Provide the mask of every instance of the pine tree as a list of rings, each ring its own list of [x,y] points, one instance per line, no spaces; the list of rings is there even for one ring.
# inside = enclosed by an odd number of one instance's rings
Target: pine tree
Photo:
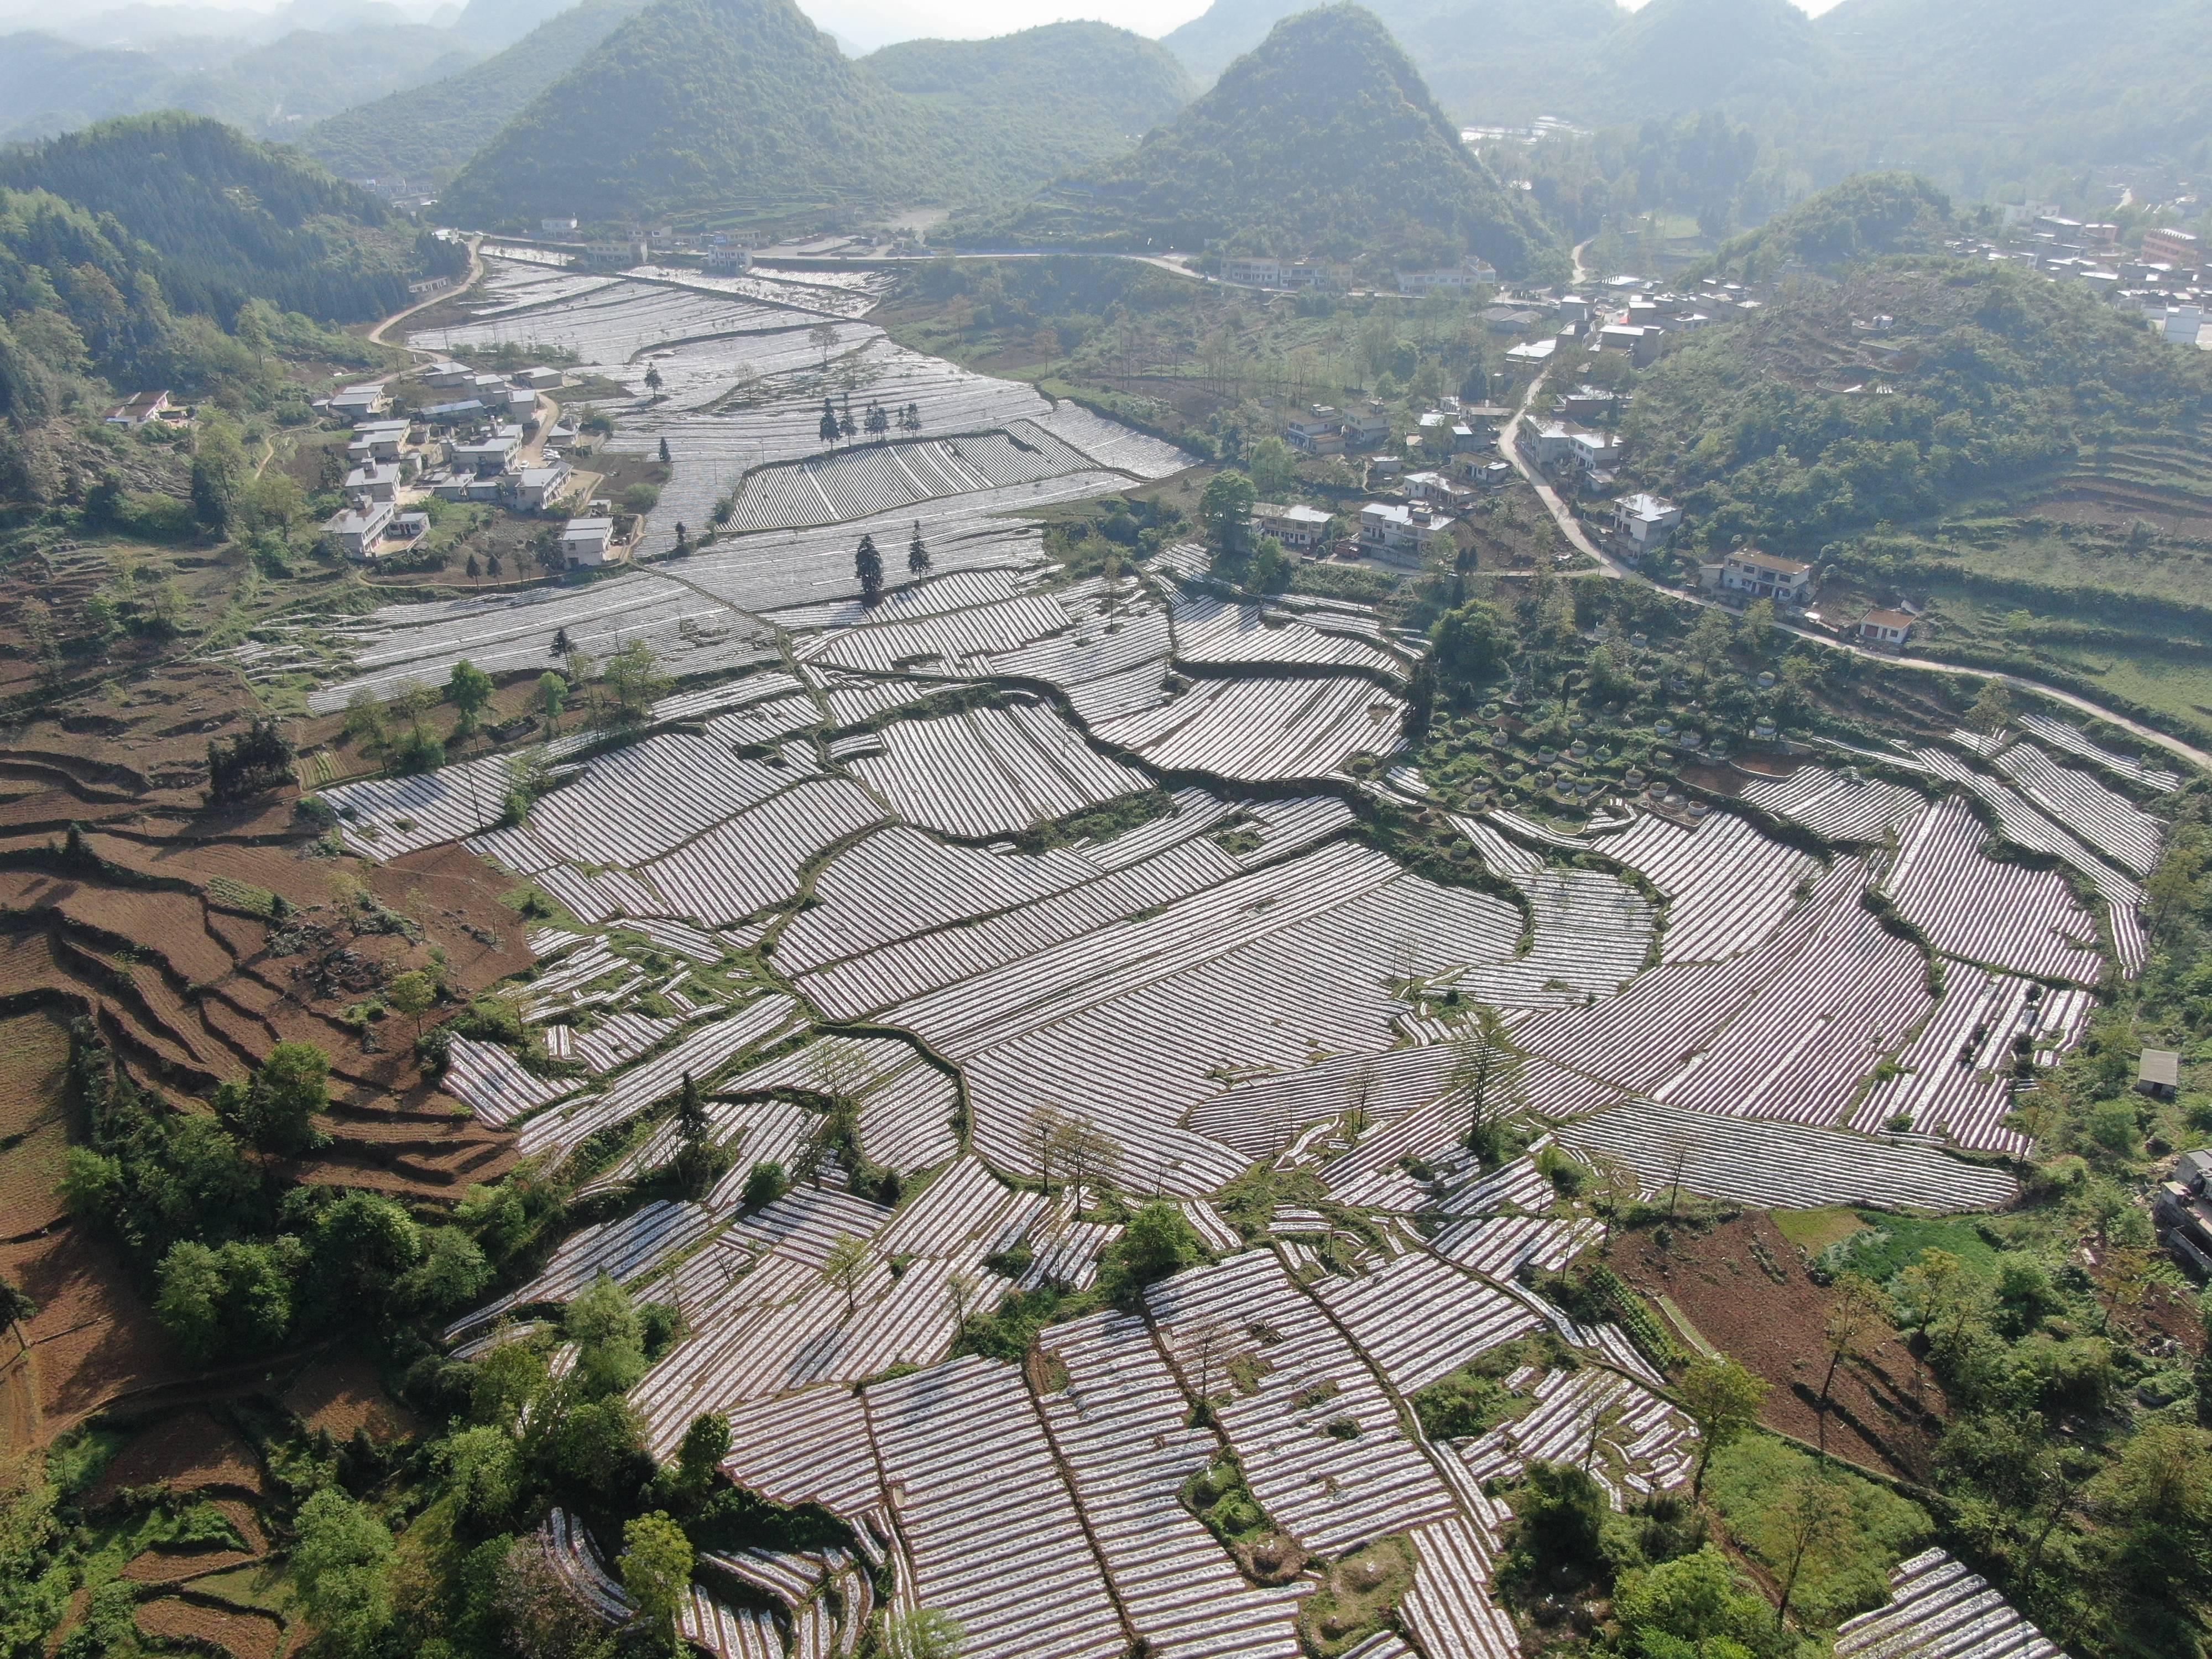
[[[913,522],[912,536],[909,545],[908,562],[909,572],[917,575],[926,573],[931,568],[931,559],[922,537],[919,520]]]
[[[711,1124],[703,1100],[690,1073],[683,1075],[676,1116],[678,1146],[673,1168],[678,1184],[688,1195],[698,1198],[711,1184],[716,1173],[714,1151],[709,1139]]]
[[[667,438],[664,435],[659,440],[658,453],[659,460],[663,465],[671,465],[672,459]]]
[[[864,534],[855,554],[855,573],[860,585],[864,605],[873,606],[880,598],[883,587],[884,568],[881,556],[870,535]]]
[[[823,403],[823,411],[819,425],[819,434],[823,442],[835,444],[839,435],[839,423],[836,411],[830,398],[825,397]]]

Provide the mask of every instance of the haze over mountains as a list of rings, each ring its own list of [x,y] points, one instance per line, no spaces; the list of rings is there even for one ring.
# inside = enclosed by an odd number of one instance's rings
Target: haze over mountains
[[[969,237],[1091,246],[1195,246],[1224,240],[1232,251],[1347,258],[1384,248],[1413,263],[1456,264],[1471,251],[1516,276],[1559,262],[1557,237],[1472,156],[1412,64],[1370,11],[1344,4],[1303,13],[1280,22],[1256,49],[1234,64],[1210,91],[1130,153],[1060,181],[1036,204],[965,230]]]

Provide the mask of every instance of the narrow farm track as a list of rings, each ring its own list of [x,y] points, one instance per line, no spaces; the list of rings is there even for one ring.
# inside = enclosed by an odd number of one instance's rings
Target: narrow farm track
[[[2051,700],[2108,723],[2185,760],[2201,770],[2212,771],[2212,752],[2077,694],[2012,672],[1968,667],[1929,658],[1879,651],[1779,620],[1776,625],[1799,640],[1872,661],[1960,678],[1994,680],[2009,688]],[[1559,495],[1522,453],[1516,436],[1548,379],[1548,370],[1535,376],[1510,421],[1499,429],[1498,453],[1532,488],[1565,538],[1573,548],[1594,560],[1607,580],[1641,581],[1671,598],[1701,605],[1720,605],[1717,599],[1654,583],[1599,547],[1583,530]]]

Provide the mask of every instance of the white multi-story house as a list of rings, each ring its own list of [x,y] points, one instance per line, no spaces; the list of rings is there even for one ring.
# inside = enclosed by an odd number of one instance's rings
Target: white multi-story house
[[[1747,548],[1730,551],[1719,565],[1718,585],[1723,591],[1753,599],[1770,599],[1778,605],[1797,605],[1810,595],[1814,567],[1809,563]]]
[[[1670,501],[1639,491],[1613,503],[1613,526],[1628,542],[1633,556],[1638,558],[1664,545],[1682,520],[1682,510]]]

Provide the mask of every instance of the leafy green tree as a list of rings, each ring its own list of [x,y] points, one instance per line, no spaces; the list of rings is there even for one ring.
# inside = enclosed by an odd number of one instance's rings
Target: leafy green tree
[[[844,1291],[848,1320],[857,1315],[857,1287],[872,1260],[866,1239],[849,1233],[842,1235],[830,1246],[820,1271],[823,1281],[839,1286]]]
[[[196,435],[189,493],[195,520],[210,535],[228,536],[237,526],[250,471],[246,457],[229,423],[220,420],[204,422]]]
[[[1493,678],[1504,665],[1509,641],[1504,620],[1486,601],[1473,600],[1443,614],[1432,627],[1431,635],[1438,684],[1453,688],[1476,688]]]
[[[634,1302],[611,1277],[603,1272],[569,1304],[563,1318],[564,1334],[579,1347],[574,1375],[586,1397],[598,1398],[623,1393],[644,1373],[646,1363],[641,1323]]]
[[[203,1364],[226,1352],[258,1352],[281,1343],[289,1329],[292,1313],[291,1283],[285,1264],[274,1248],[235,1240],[217,1247],[185,1239],[169,1247],[156,1272],[155,1314],[190,1359]]]
[[[218,1114],[264,1152],[297,1153],[319,1145],[324,1138],[314,1120],[328,1108],[329,1058],[319,1046],[307,1042],[290,1041],[276,1044],[253,1078],[242,1084],[233,1080],[219,1085],[213,1103]]]
[[[1258,498],[1279,502],[1296,489],[1298,481],[1296,454],[1282,437],[1271,434],[1258,440],[1251,447],[1247,457],[1249,475]]]
[[[1209,481],[1200,498],[1199,518],[1209,541],[1216,549],[1225,551],[1241,548],[1248,532],[1256,494],[1249,477],[1234,470],[1223,470]]]
[[[343,1194],[318,1210],[308,1237],[310,1295],[307,1307],[319,1323],[329,1325],[359,1317],[364,1310],[382,1316],[394,1308],[393,1287],[423,1258],[422,1231],[399,1204],[380,1194],[355,1191]]]
[[[333,1486],[313,1492],[301,1507],[296,1519],[297,1540],[290,1558],[292,1574],[309,1615],[337,1652],[349,1656],[369,1656],[394,1620],[386,1569],[394,1548],[390,1531],[372,1510]]]
[[[393,1011],[411,1020],[418,1044],[423,1034],[423,1018],[436,1003],[437,986],[429,975],[418,969],[411,969],[395,976],[385,988],[385,1000]]]
[[[471,1369],[470,1412],[472,1419],[512,1434],[520,1430],[525,1415],[547,1385],[550,1367],[538,1345],[520,1338],[511,1338],[496,1344],[475,1360]]]
[[[781,1163],[771,1160],[757,1163],[749,1172],[742,1194],[742,1202],[747,1208],[757,1208],[774,1201],[788,1189],[788,1180]]]
[[[957,1659],[964,1636],[963,1627],[951,1615],[935,1608],[921,1607],[902,1613],[885,1610],[878,1613],[872,1632],[876,1652],[884,1659]]]
[[[408,1303],[433,1315],[449,1312],[474,1300],[491,1281],[492,1269],[478,1243],[459,1227],[441,1226],[426,1230],[424,1251],[419,1262],[404,1275],[401,1288]]]
[[[497,1528],[511,1513],[520,1494],[524,1478],[519,1450],[511,1437],[498,1427],[480,1425],[465,1428],[439,1443],[434,1454],[437,1468],[464,1518],[474,1528],[487,1532]]]
[[[1526,1483],[1510,1499],[1516,1519],[1515,1553],[1527,1572],[1540,1574],[1562,1571],[1581,1577],[1595,1574],[1602,1569],[1601,1534],[1607,1506],[1605,1491],[1595,1477],[1574,1463],[1536,1462],[1528,1466]]]
[[[459,711],[459,726],[463,730],[473,729],[480,713],[491,699],[495,685],[489,676],[465,658],[455,664],[446,684],[446,697]]]
[[[688,1596],[694,1562],[692,1547],[681,1528],[664,1511],[658,1510],[630,1519],[624,1526],[624,1549],[615,1565],[623,1586],[637,1605],[641,1618],[650,1630],[665,1638]]]
[[[558,672],[549,670],[541,674],[537,683],[538,698],[546,733],[549,738],[557,732],[559,722],[569,689],[567,680]]]
[[[1207,1259],[1204,1243],[1179,1206],[1161,1199],[1143,1205],[1126,1224],[1123,1233],[1109,1246],[1103,1278],[1115,1302],[1133,1304],[1146,1286]]]
[[[730,1453],[732,1437],[727,1418],[718,1413],[706,1413],[696,1417],[687,1429],[678,1451],[678,1467],[681,1481],[690,1489],[702,1491]]]
[[[1731,1358],[1721,1355],[1694,1359],[1686,1370],[1678,1393],[1679,1404],[1699,1431],[1700,1442],[1692,1486],[1693,1494],[1700,1494],[1712,1455],[1754,1425],[1769,1387],[1765,1380]]]
[[[672,1168],[679,1188],[693,1200],[704,1196],[725,1168],[725,1156],[711,1138],[711,1121],[693,1077],[687,1072],[683,1075],[675,1121],[678,1145]]]
[[[641,638],[627,641],[607,661],[600,677],[614,696],[617,712],[627,720],[642,719],[653,702],[665,690],[666,680],[660,673],[658,653]]]
[[[1631,1650],[1649,1659],[1735,1659],[1757,1653],[1766,1648],[1772,1614],[1765,1599],[1751,1588],[1716,1547],[1707,1543],[1694,1553],[1624,1576],[1614,1596],[1614,1613],[1628,1632]]]

